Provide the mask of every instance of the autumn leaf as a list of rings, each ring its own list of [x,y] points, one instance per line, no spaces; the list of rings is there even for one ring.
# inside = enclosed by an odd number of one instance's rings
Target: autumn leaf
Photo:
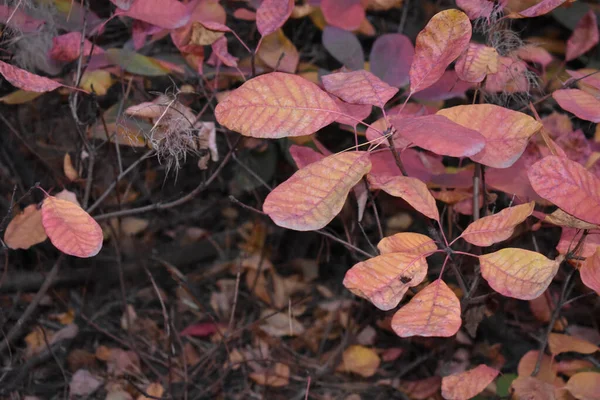
[[[145,0],[132,2],[130,6],[126,9],[119,8],[115,11],[115,15],[124,16],[143,21],[162,28],[169,29],[174,29],[182,27],[190,21],[191,12],[187,5],[176,0]]]
[[[378,243],[377,247],[381,254],[394,253],[398,252],[403,253],[423,254],[433,252],[437,250],[437,246],[434,240],[427,236],[418,233],[410,232],[402,232],[385,237]]]
[[[60,61],[70,62],[76,60],[80,55],[82,36],[80,32],[69,32],[69,33],[57,36],[52,39],[53,45],[48,55],[53,59]],[[99,55],[104,53],[104,50],[98,46],[94,46],[89,40],[84,38],[83,45],[83,54],[86,58],[91,55]]]
[[[259,33],[264,37],[276,31],[283,26],[292,13],[294,6],[294,0],[263,0],[256,12],[256,23]]]
[[[262,75],[248,81],[232,92],[216,106],[215,114],[217,121],[222,125],[243,135],[260,138],[278,138],[290,136],[302,136],[311,134],[334,121],[339,111],[333,100],[315,84],[299,76],[278,72]]]
[[[299,170],[305,167],[308,165],[321,160],[325,158],[324,155],[311,148],[306,146],[292,145],[289,149],[290,154]]]
[[[323,31],[322,40],[323,45],[328,52],[338,61],[350,70],[358,70],[363,68],[364,64],[364,53],[361,45],[356,35],[343,29],[332,26],[326,26]],[[377,76],[381,77],[373,71]]]
[[[418,336],[433,337],[449,337],[454,335],[459,329],[461,325],[461,309],[459,300],[451,289],[440,278],[430,284],[419,292],[393,316],[392,323],[392,328],[396,334],[402,337]]]
[[[507,208],[496,214],[484,217],[471,223],[463,232],[460,237],[468,242],[477,246],[484,247],[506,240],[513,234],[515,228],[529,216],[531,215],[534,209],[535,201],[529,203]]]
[[[367,299],[380,309],[387,311],[397,306],[409,288],[419,285],[427,275],[427,262],[425,258],[428,254],[427,252],[419,253],[408,253],[396,252],[381,255],[356,264],[346,273],[343,283],[345,287],[357,296]]]
[[[376,372],[381,362],[378,354],[373,350],[367,347],[360,345],[352,345],[345,349],[342,355],[342,363],[338,366],[337,370],[343,372],[356,374],[366,378],[373,376]]]
[[[441,110],[436,114],[448,117],[451,121],[478,132],[486,139],[486,144],[482,151],[471,157],[472,160],[494,168],[507,168],[514,164],[523,153],[531,136],[540,129],[543,125],[528,115],[491,104],[477,104],[452,107]]]
[[[359,122],[367,118],[371,114],[372,110],[372,105],[354,104],[348,103],[332,95],[333,100],[340,110],[341,114],[336,117],[336,122],[354,127],[361,123]]]
[[[365,18],[365,11],[361,3],[361,0],[321,0],[321,10],[327,23],[333,26],[350,31],[358,29]]]
[[[440,155],[445,155],[453,157],[465,157],[472,156],[480,152],[484,147],[486,143],[484,137],[474,130],[462,126],[441,115],[429,115],[417,117],[408,117],[401,115],[390,117],[390,120],[396,129],[399,136],[417,146]]]
[[[483,255],[479,257],[482,276],[495,291],[505,296],[525,300],[533,299],[541,295],[546,289],[558,271],[559,263],[549,259],[539,253],[523,249],[513,248],[505,248],[495,252]]]
[[[509,14],[509,18],[528,18],[540,16],[548,13],[554,9],[558,7],[568,0],[542,0],[534,5],[526,9],[519,12],[514,12]]]
[[[556,400],[554,386],[535,377],[529,376],[520,376],[511,383],[511,389],[513,393],[513,398],[517,399],[538,400]]]
[[[596,250],[594,254],[587,258],[580,269],[580,273],[582,282],[588,287],[593,290],[600,296],[600,245]]]
[[[596,400],[600,397],[598,395],[600,392],[600,372],[580,372],[572,376],[566,384],[566,388],[577,400]]]
[[[495,48],[475,43],[471,43],[467,49],[456,61],[455,70],[459,78],[467,82],[478,83],[483,81],[488,74],[493,74],[498,72],[498,54]]]
[[[261,60],[268,66],[281,72],[294,73],[297,68],[299,60],[299,55],[298,51],[290,39],[280,29],[262,38],[261,45],[257,53]]]
[[[569,352],[574,352],[582,354],[592,354],[599,350],[598,346],[585,340],[568,335],[555,333],[550,333],[548,340],[548,346],[551,353],[555,356],[562,353]]]
[[[64,85],[51,79],[34,74],[22,69],[4,62],[0,60],[0,72],[7,81],[14,86],[25,91],[36,92],[45,92],[54,90]]]
[[[560,254],[566,254],[575,250],[576,246],[581,238],[582,232],[573,228],[563,228],[559,241],[556,247]],[[586,236],[586,237],[583,241],[583,245],[578,250],[576,255],[585,258],[592,256],[600,245],[600,232],[596,231]]]
[[[410,81],[410,94],[414,93],[430,86],[441,78],[447,68],[468,46],[472,33],[472,28],[468,16],[461,11],[454,9],[450,9],[438,13],[432,17],[425,27],[417,36],[413,62],[409,71]]]
[[[468,15],[471,20],[474,20],[480,18],[484,18],[488,19],[495,12],[501,12],[504,7],[506,0],[496,2],[494,1],[470,0],[456,0],[456,5],[460,8]]]
[[[522,60],[512,57],[498,56],[497,72],[488,74],[484,86],[485,90],[490,92],[511,93],[528,92],[530,88],[530,82],[527,74],[528,68],[526,63]]]
[[[548,383],[554,383],[557,375],[557,366],[553,359],[549,355],[542,355],[538,374],[535,376],[542,381]],[[518,376],[521,377],[527,377],[531,376],[536,367],[539,356],[539,350],[531,350],[521,357],[517,368]]]
[[[272,368],[263,371],[250,373],[249,376],[253,381],[260,385],[274,387],[283,387],[288,385],[289,381],[290,369],[288,365],[281,363],[276,363]]]
[[[346,152],[327,157],[320,161],[315,162],[298,171],[287,180],[272,191],[265,200],[263,207],[263,211],[270,216],[278,226],[300,231],[316,230],[325,227],[341,211],[349,192],[371,168],[371,163],[367,152]]]
[[[579,118],[596,123],[600,123],[600,100],[592,95],[582,90],[576,89],[561,89],[553,92],[552,96],[563,109],[572,113]]]
[[[333,73],[322,77],[323,84],[326,90],[332,94],[337,96],[346,102],[350,103],[370,105],[376,106],[382,109],[387,102],[398,92],[398,89],[390,86],[368,71],[362,70],[357,71]]]
[[[63,171],[65,175],[71,182],[76,180],[80,177],[77,171],[74,167],[72,163],[71,157],[69,153],[65,153],[65,155],[63,159]]]
[[[439,221],[439,212],[434,198],[425,184],[420,180],[416,178],[400,176],[384,176],[380,177],[369,175],[368,180],[371,187],[374,190],[380,189],[393,196],[402,198],[419,212],[432,219]]]
[[[101,228],[93,218],[79,206],[69,201],[59,199],[53,196],[47,196],[42,203],[42,223],[47,235],[54,246],[64,253],[70,255],[82,258],[94,257],[99,252],[102,247],[103,239],[103,233]]]
[[[47,236],[42,223],[42,214],[35,204],[31,204],[24,208],[23,212],[14,217],[8,225],[4,234],[4,241],[9,248],[14,249],[27,249],[34,245],[42,242],[46,240]]]
[[[409,82],[409,72],[413,59],[415,51],[412,43],[408,37],[399,33],[381,34],[374,42],[369,56],[370,70],[374,75],[390,85],[396,87],[401,87],[405,85]]]
[[[476,396],[484,390],[496,377],[500,371],[482,364],[470,370],[448,376],[442,378],[442,395],[444,399],[453,400],[466,400]]]
[[[579,229],[588,229],[586,230],[600,229],[598,225],[588,223],[577,218],[573,216],[559,208],[551,214],[545,216],[544,221],[563,227]]]
[[[575,59],[584,54],[596,46],[600,40],[597,19],[594,10],[590,9],[581,19],[576,26],[567,42],[565,61],[570,61]]]
[[[584,221],[598,225],[600,221],[600,179],[580,164],[563,157],[553,156],[547,156],[531,166],[528,172],[528,176],[531,184],[536,193],[543,198],[555,204],[568,213]]]

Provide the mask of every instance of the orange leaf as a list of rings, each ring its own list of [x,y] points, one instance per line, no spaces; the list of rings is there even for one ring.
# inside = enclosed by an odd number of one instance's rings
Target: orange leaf
[[[402,307],[392,318],[392,328],[399,337],[422,336],[449,337],[454,335],[459,329],[461,325],[461,313],[460,302],[452,290],[440,279],[438,279],[430,284],[414,296],[409,303]]]
[[[79,206],[69,201],[60,199],[53,196],[47,196],[42,203],[42,223],[47,234],[54,246],[66,254],[78,257],[85,258],[95,256],[102,249],[103,233],[101,228],[93,218]]]
[[[497,73],[498,69],[498,54],[495,48],[475,43],[471,43],[468,48],[456,61],[455,70],[459,78],[467,82],[478,83],[483,81],[487,74]]]
[[[259,385],[275,387],[283,387],[289,385],[289,380],[290,370],[288,365],[280,363],[276,363],[274,368],[259,372],[254,372],[249,374],[249,377]]]
[[[397,306],[409,288],[419,285],[427,275],[426,253],[408,253],[396,252],[381,255],[356,264],[347,271],[343,283],[345,287],[357,296],[367,299],[380,309],[387,311]]]
[[[539,372],[536,376],[541,381],[552,384],[555,380],[557,375],[557,367],[550,356],[543,355],[541,360]],[[524,355],[519,362],[517,372],[519,377],[529,377],[533,372],[537,363],[539,351],[535,350],[531,350]]]
[[[563,109],[574,114],[579,118],[596,123],[600,123],[600,100],[591,94],[579,89],[561,89],[553,92],[552,96]]]
[[[600,296],[600,247],[597,247],[595,253],[591,256],[587,258],[580,269],[580,273],[582,282],[588,287],[594,290]]]
[[[553,385],[531,376],[520,376],[512,382],[511,387],[514,399],[541,400],[555,400],[555,390]]]
[[[478,104],[452,107],[438,111],[437,115],[442,115],[463,126],[478,132],[486,139],[486,144],[482,151],[471,157],[472,160],[495,168],[507,168],[514,164],[523,153],[527,145],[529,138],[541,128],[542,124],[525,114],[498,106],[489,104]]]
[[[26,91],[35,92],[45,92],[54,90],[64,85],[60,83],[45,77],[40,76],[4,62],[0,60],[0,72],[9,83],[18,88]]]
[[[349,103],[369,105],[373,105],[383,109],[384,105],[398,92],[398,89],[389,85],[368,71],[362,70],[357,71],[333,73],[322,77],[323,84],[326,90],[332,94],[336,95],[344,101]]]
[[[367,152],[346,152],[332,155],[313,163],[299,170],[286,181],[273,190],[266,198],[262,210],[269,215],[278,226],[300,231],[316,230],[325,227],[341,211],[349,192],[371,168],[371,163]]]
[[[439,222],[439,214],[435,200],[424,182],[416,178],[400,176],[377,176],[369,175],[368,179],[372,189],[380,189],[395,197],[400,197],[412,206],[416,210],[428,217],[433,219]]]
[[[600,221],[600,179],[586,169],[580,164],[563,157],[553,156],[547,156],[530,167],[528,173],[529,180],[533,188],[538,195],[558,206],[568,213],[584,221],[599,225]]]
[[[570,61],[575,59],[584,54],[596,46],[600,40],[596,15],[594,11],[590,9],[581,19],[576,26],[567,42],[565,61]]]
[[[290,73],[294,73],[297,68],[299,60],[299,55],[298,51],[290,39],[284,34],[283,30],[280,29],[264,37],[263,38],[257,54],[264,63],[271,68],[284,72]]]
[[[550,333],[548,340],[548,345],[550,350],[553,355],[557,355],[566,352],[575,352],[583,354],[592,354],[599,350],[598,346],[585,340],[574,337],[569,335],[553,333]]]
[[[74,168],[71,157],[69,153],[65,153],[65,155],[63,161],[63,171],[65,175],[70,181],[74,181],[78,179],[79,175],[76,169]]]
[[[342,356],[342,364],[336,369],[339,371],[354,373],[363,377],[370,377],[375,374],[380,364],[380,359],[377,353],[373,350],[364,346],[358,345],[353,345],[345,349]]]
[[[539,253],[527,250],[515,248],[505,248],[493,253],[487,254],[479,257],[482,276],[495,291],[509,297],[525,300],[533,299],[541,295],[549,285],[558,270],[559,263],[549,259]]]
[[[600,392],[600,373],[596,372],[581,372],[572,376],[567,383],[566,388],[573,396],[579,400],[598,400]]]
[[[294,0],[263,0],[256,12],[256,22],[257,28],[261,35],[262,36],[266,36],[274,32],[284,25],[284,24],[290,16],[294,7]]]
[[[436,251],[437,250],[437,246],[433,239],[427,236],[418,233],[408,232],[402,232],[384,238],[378,243],[377,247],[381,254],[400,252],[416,254],[423,254]]]
[[[42,242],[46,240],[47,236],[42,223],[42,214],[35,204],[31,204],[24,209],[22,213],[14,217],[8,225],[4,235],[4,241],[9,248],[14,249],[27,249],[34,245]]]
[[[460,236],[468,242],[477,246],[484,247],[490,246],[495,243],[503,241],[509,238],[513,234],[515,227],[525,220],[534,211],[535,201],[529,203],[507,208],[494,215],[484,217],[470,224]]]
[[[472,28],[468,16],[461,11],[454,9],[450,9],[438,13],[432,17],[425,27],[418,35],[416,39],[415,53],[409,73],[410,79],[410,94],[414,93],[429,87],[440,79],[449,65],[467,48],[472,34]]]
[[[482,392],[496,377],[500,371],[482,364],[470,370],[460,373],[447,376],[442,379],[442,395],[444,399],[461,400],[466,400],[471,398]]]
[[[335,121],[339,110],[329,95],[312,82],[295,75],[277,72],[262,75],[248,81],[232,92],[216,106],[215,114],[217,121],[223,126],[247,136],[262,138],[278,138],[290,136],[301,136],[308,135]]]

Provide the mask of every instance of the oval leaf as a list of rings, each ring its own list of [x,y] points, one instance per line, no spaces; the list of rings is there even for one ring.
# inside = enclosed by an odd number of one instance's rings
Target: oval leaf
[[[42,242],[46,240],[47,236],[42,223],[42,216],[41,211],[33,204],[24,208],[23,212],[14,217],[8,225],[4,235],[4,241],[9,248],[14,249],[27,249],[34,245]]]
[[[369,105],[373,105],[383,109],[384,105],[398,92],[397,88],[392,87],[378,78],[370,72],[363,70],[358,71],[334,73],[322,77],[323,84],[326,90],[349,103]]]
[[[553,355],[556,355],[567,352],[576,352],[582,354],[592,354],[599,350],[598,346],[585,340],[574,337],[569,335],[553,333],[550,333],[548,340],[548,345],[550,350]]]
[[[494,215],[484,217],[470,224],[462,233],[461,237],[468,242],[477,246],[484,247],[506,240],[513,234],[515,227],[525,220],[534,211],[535,201],[529,203],[507,208]]]
[[[391,236],[385,237],[378,243],[377,247],[381,254],[393,253],[398,252],[417,254],[423,254],[433,252],[437,250],[437,246],[433,239],[425,235],[411,232],[401,232]]]
[[[453,400],[466,400],[474,397],[483,391],[498,375],[500,371],[482,364],[470,370],[448,376],[442,378],[442,395],[444,399]]]
[[[542,0],[534,5],[522,11],[514,13],[509,14],[509,18],[530,18],[539,16],[548,13],[554,9],[558,7],[568,0]]]
[[[367,299],[380,309],[387,311],[397,306],[408,289],[421,283],[427,274],[427,263],[425,259],[426,254],[406,253],[387,253],[356,264],[347,272],[343,282],[345,287],[357,296]]]
[[[243,135],[260,138],[275,138],[310,135],[325,126],[333,122],[339,114],[339,110],[329,95],[312,82],[295,75],[277,72],[262,75],[248,81],[232,92],[216,106],[215,114],[217,121],[222,125]]]
[[[338,61],[349,69],[352,70],[361,70],[364,66],[364,53],[361,45],[356,35],[343,29],[331,26],[326,26],[323,31],[322,42],[326,50]]]
[[[261,35],[262,36],[266,36],[276,31],[283,26],[292,13],[294,6],[294,0],[263,0],[256,13],[256,20],[257,28]]]
[[[576,399],[583,400],[594,400],[599,398],[598,394],[600,393],[600,373],[596,372],[581,372],[572,376],[567,383],[566,388]]]
[[[389,118],[397,131],[398,135],[417,146],[440,155],[445,155],[455,157],[465,157],[472,156],[480,152],[485,147],[485,139],[476,131],[462,126],[441,115],[430,115],[418,117],[408,117],[400,115]]]
[[[358,29],[365,18],[366,14],[360,0],[321,0],[321,10],[327,23],[333,26],[350,31]]]
[[[378,354],[374,350],[364,346],[358,345],[352,345],[345,349],[342,356],[342,364],[336,369],[339,371],[357,374],[364,377],[369,377],[375,374],[379,366],[381,361]]]
[[[349,192],[371,168],[371,163],[367,152],[347,152],[330,156],[307,166],[298,171],[287,180],[272,191],[265,200],[263,207],[263,211],[270,216],[278,226],[299,231],[307,231],[320,229],[327,225],[341,210]]]
[[[596,123],[600,123],[600,100],[585,91],[577,89],[561,89],[553,92],[552,96],[563,109],[574,114],[579,118]]]
[[[377,177],[369,174],[368,178],[371,188],[375,190],[380,189],[393,196],[401,198],[411,205],[416,210],[428,217],[433,219],[439,222],[439,212],[434,198],[431,194],[425,183],[416,178],[400,176],[381,176]]]
[[[401,337],[419,336],[432,337],[449,337],[454,335],[459,329],[461,325],[461,312],[460,301],[451,289],[440,278],[423,289],[412,298],[409,303],[404,306],[393,316],[391,324],[392,328],[397,335]]]
[[[95,256],[99,252],[102,247],[103,239],[103,233],[101,228],[98,224],[91,216],[75,203],[57,198],[53,196],[47,196],[42,203],[42,223],[47,234],[54,246],[64,253],[73,256],[84,258]]]
[[[479,257],[482,276],[495,291],[503,295],[523,300],[530,300],[538,297],[544,292],[558,271],[559,263],[549,259],[539,253],[527,250],[515,248],[507,248],[485,255]]]
[[[457,106],[441,110],[436,114],[448,117],[451,121],[478,132],[486,139],[486,145],[482,151],[471,157],[472,160],[494,168],[507,168],[514,164],[524,152],[530,137],[541,128],[542,124],[525,114],[498,106],[489,104],[481,104],[477,105],[471,105]]]
[[[37,75],[7,63],[0,61],[0,72],[9,83],[18,88],[27,91],[40,93],[54,90],[59,87],[63,86],[62,84],[48,78]]]
[[[566,61],[570,61],[575,59],[584,54],[596,46],[600,40],[597,19],[594,10],[590,10],[581,18],[567,42],[566,53]]]
[[[410,80],[410,90],[411,94],[428,87],[441,78],[446,69],[467,47],[471,38],[472,32],[471,24],[467,15],[461,11],[453,9],[440,12],[433,16],[426,26],[417,36],[414,59],[409,72]]]
[[[582,220],[596,225],[600,224],[600,179],[586,169],[580,164],[563,157],[553,156],[547,156],[531,166],[528,172],[528,176],[531,184],[536,193],[543,198],[555,204],[568,213]]]
[[[396,87],[401,87],[405,85],[409,82],[409,72],[413,59],[415,50],[413,45],[408,37],[398,33],[393,34],[385,34],[378,37],[373,44],[369,57],[370,65],[370,71],[379,78],[390,85]]]
[[[468,48],[456,61],[455,70],[459,78],[467,82],[476,83],[482,82],[488,74],[493,74],[498,72],[498,54],[495,48],[475,43],[471,43]]]
[[[586,286],[593,290],[600,296],[600,247],[597,247],[595,253],[591,256],[587,258],[580,269],[580,273],[582,281]]]
[[[127,9],[117,8],[115,15],[125,16],[152,24],[165,29],[174,29],[179,28],[187,24],[190,19],[191,13],[187,5],[175,0],[145,0],[133,2]]]

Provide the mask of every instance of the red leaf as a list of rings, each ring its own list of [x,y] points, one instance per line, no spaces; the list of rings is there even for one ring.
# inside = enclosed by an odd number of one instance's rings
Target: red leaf
[[[585,91],[577,89],[561,89],[553,92],[552,96],[564,110],[571,112],[581,119],[597,123],[600,123],[600,100]]]
[[[548,13],[561,5],[567,1],[565,0],[543,0],[538,3],[524,10],[517,13],[511,13],[508,17],[515,18],[519,18],[528,17],[526,18],[536,17]]]
[[[534,164],[529,170],[528,175],[533,188],[541,197],[555,204],[568,213],[580,219],[597,225],[600,224],[600,179],[587,170],[580,164],[565,158],[554,156],[548,156]]]
[[[446,69],[467,47],[471,38],[472,30],[471,24],[467,15],[457,9],[450,9],[438,13],[432,17],[426,26],[417,36],[415,50],[415,55],[409,72],[410,78],[410,94],[429,87],[441,78]]]
[[[34,92],[45,92],[54,90],[59,87],[63,86],[62,84],[51,79],[34,74],[4,62],[0,60],[0,72],[8,82],[9,82],[14,86],[23,90]]]
[[[53,46],[49,53],[50,57],[56,60],[70,62],[75,60],[80,56],[81,40],[81,32],[70,32],[53,38]],[[103,49],[97,46],[95,46],[88,40],[84,38],[83,53],[85,57],[89,56],[91,51],[91,55],[99,55],[104,53]]]
[[[399,90],[390,86],[371,73],[364,70],[357,71],[345,73],[343,72],[326,75],[322,77],[323,84],[327,91],[339,97],[343,100],[349,103],[372,105],[377,106],[383,109],[384,106]]]
[[[361,2],[361,0],[321,0],[321,10],[327,23],[333,26],[350,31],[358,29],[365,18],[366,14]]]
[[[447,70],[439,80],[427,88],[416,92],[412,97],[417,100],[426,101],[435,101],[446,100],[454,98],[464,98],[466,91],[470,89],[473,85],[472,83],[461,80],[454,70]]]
[[[429,115],[420,117],[390,117],[392,123],[396,128],[399,135],[415,145],[440,155],[456,157],[467,157],[475,155],[483,149],[485,145],[485,141],[484,137],[474,130],[466,128],[440,115]]]
[[[373,44],[369,58],[370,64],[370,71],[379,78],[390,85],[396,87],[401,87],[405,85],[409,82],[409,72],[413,59],[415,51],[410,39],[406,36],[401,34],[385,34],[378,37]]]
[[[219,326],[212,322],[205,322],[201,323],[198,323],[190,325],[180,332],[180,336],[185,336],[204,337],[209,336],[215,333],[219,330]]]
[[[600,40],[596,15],[594,10],[590,9],[577,24],[571,36],[567,41],[566,54],[566,61],[570,61],[575,59],[587,52],[597,45]]]
[[[283,26],[292,13],[294,6],[294,0],[263,0],[256,14],[256,22],[258,30],[262,36],[266,36],[276,31]]]
[[[298,168],[301,169],[308,165],[321,160],[325,158],[325,156],[309,147],[296,145],[290,146],[289,151]]]
[[[185,4],[176,0],[137,0],[131,4],[128,10],[117,8],[115,15],[124,16],[143,21],[167,29],[174,29],[182,27],[190,21],[191,9]],[[110,0],[114,3],[118,5],[114,0]]]
[[[362,47],[356,35],[346,30],[332,26],[326,26],[323,31],[322,40],[323,45],[328,52],[338,61],[349,69],[352,70],[359,70],[364,68],[364,55]]]

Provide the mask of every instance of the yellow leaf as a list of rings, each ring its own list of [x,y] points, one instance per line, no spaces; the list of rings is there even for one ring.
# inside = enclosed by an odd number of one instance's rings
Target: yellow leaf
[[[34,245],[42,242],[46,240],[47,236],[42,223],[42,214],[35,204],[27,206],[22,213],[13,218],[7,227],[4,236],[4,241],[9,248],[14,249],[27,249]]]
[[[329,224],[341,210],[349,192],[371,168],[371,163],[367,152],[346,152],[329,156],[319,161],[310,164],[298,171],[285,182],[281,184],[270,193],[265,200],[263,207],[263,211],[270,216],[277,225],[286,228],[301,231],[307,231],[320,229]]]
[[[264,37],[263,38],[257,54],[264,63],[269,67],[278,71],[293,73],[296,71],[300,57],[298,51],[289,38],[287,38],[281,29]]]
[[[429,236],[411,232],[401,232],[390,236],[386,237],[378,243],[377,247],[381,254],[400,252],[419,254],[424,254],[437,250],[437,245]]]
[[[342,359],[342,363],[336,370],[349,373],[354,373],[363,377],[370,377],[375,374],[380,364],[380,359],[377,353],[373,350],[364,346],[358,345],[351,345],[343,352]]]
[[[479,257],[482,276],[495,291],[506,296],[524,300],[530,300],[538,297],[544,292],[558,271],[559,263],[549,259],[537,252],[516,248],[505,248],[493,253],[487,254]]]
[[[65,175],[71,182],[76,180],[80,177],[76,169],[74,168],[71,157],[69,153],[65,153],[65,155],[63,161],[63,170]]]
[[[212,30],[206,27],[200,22],[193,22],[192,25],[191,36],[189,42],[191,44],[201,46],[205,46],[213,44],[216,40],[223,36],[225,33],[224,31]]]
[[[113,85],[113,80],[109,72],[104,70],[95,70],[93,71],[86,71],[83,75],[79,86],[86,91],[93,92],[100,96],[106,95],[109,87]]]
[[[507,208],[494,215],[484,217],[470,224],[460,236],[468,242],[477,246],[484,247],[506,240],[512,235],[517,225],[524,221],[534,211],[535,201],[529,203]]]
[[[559,208],[551,214],[545,216],[544,221],[560,226],[564,227],[580,229],[600,229],[598,225],[588,223],[569,214]]]
[[[44,94],[43,92],[39,92],[27,91],[19,89],[11,93],[0,98],[0,102],[11,105],[21,104],[25,104]]]

